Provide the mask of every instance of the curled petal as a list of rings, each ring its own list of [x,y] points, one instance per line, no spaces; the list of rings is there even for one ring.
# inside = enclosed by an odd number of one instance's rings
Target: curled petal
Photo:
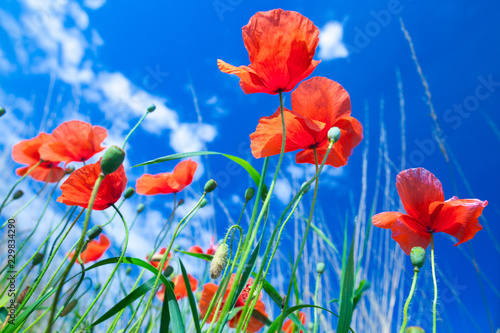
[[[475,199],[463,199],[453,198],[445,202],[435,202],[430,205],[429,210],[433,220],[433,228],[435,232],[444,232],[455,237],[459,241],[454,245],[456,246],[473,238],[476,233],[483,228],[478,221],[479,216],[482,214],[483,209],[487,206],[488,202]]]
[[[240,79],[240,86],[245,94],[257,93],[261,92],[271,94],[277,94],[273,91],[270,88],[266,87],[260,78],[250,66],[241,66],[237,67],[229,64],[219,59],[218,58],[217,63],[220,70],[225,73],[229,74],[233,74],[237,75]]]
[[[14,145],[12,151],[12,156],[13,160],[17,162],[22,164],[33,165],[39,162],[41,158],[39,152],[40,147],[45,144],[53,141],[52,135],[42,132],[37,137],[30,139],[24,140]]]
[[[154,175],[146,174],[142,175],[136,182],[136,190],[138,194],[149,195],[177,193],[181,191],[192,182],[195,173],[198,165],[199,164],[189,159],[190,160],[179,162],[172,173],[163,173]]]
[[[87,245],[86,249],[80,253],[80,257],[84,264],[90,262],[95,261],[102,257],[102,256],[111,245],[109,238],[103,234],[99,235],[99,240],[91,240]],[[72,252],[68,257],[71,259],[75,252]]]
[[[57,182],[63,178],[65,174],[65,170],[64,169],[53,164],[49,162],[45,162],[40,165],[36,167],[30,172],[29,176],[36,180],[46,182],[53,183]],[[27,166],[29,167],[24,167],[16,169],[16,174],[20,176],[24,176],[33,166]]]
[[[385,212],[374,215],[372,218],[372,222],[374,226],[385,229],[389,229],[393,227],[393,226],[401,215],[403,215],[402,213],[396,212]]]

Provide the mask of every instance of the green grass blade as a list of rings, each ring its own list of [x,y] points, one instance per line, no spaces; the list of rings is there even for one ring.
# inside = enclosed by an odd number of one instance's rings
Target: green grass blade
[[[181,269],[188,296],[190,306],[193,318],[195,328],[197,333],[201,333],[201,330],[199,317],[195,298],[192,292],[192,290],[187,273],[185,267],[182,262],[183,261],[179,259]]]
[[[354,269],[355,271],[354,262],[354,235],[353,235],[348,258],[346,266],[342,273],[343,278],[341,291],[339,315],[340,317],[338,323],[336,333],[347,333],[349,330],[353,312],[354,308],[353,306],[354,298],[354,288],[355,278]]]

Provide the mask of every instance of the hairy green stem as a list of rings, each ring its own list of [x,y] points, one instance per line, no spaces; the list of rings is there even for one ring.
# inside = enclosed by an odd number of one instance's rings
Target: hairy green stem
[[[408,318],[408,309],[415,291],[417,281],[418,277],[419,269],[415,266],[414,271],[413,279],[410,291],[410,293],[405,303],[403,311],[403,321],[401,326],[400,333],[404,333],[406,329]]]
[[[433,333],[436,333],[437,319],[437,307],[438,293],[436,275],[435,268],[434,239],[433,232],[430,232],[431,242],[431,263],[433,280],[434,288],[433,309]]]

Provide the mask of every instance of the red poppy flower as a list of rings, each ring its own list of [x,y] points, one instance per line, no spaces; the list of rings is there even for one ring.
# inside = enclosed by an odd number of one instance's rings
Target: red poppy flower
[[[284,324],[282,330],[286,333],[293,333],[296,326],[291,319],[288,319]],[[300,312],[298,316],[302,324],[305,325],[306,316],[305,313],[301,312]],[[303,333],[302,329],[299,333]]]
[[[396,186],[401,200],[407,214],[396,212],[388,212],[380,213],[372,217],[372,223],[378,227],[392,230],[392,237],[401,247],[408,256],[414,246],[419,246],[425,249],[430,243],[430,232],[444,232],[453,236],[458,239],[456,246],[473,238],[477,231],[483,229],[477,219],[489,202],[475,199],[459,199],[455,197],[445,201],[441,183],[431,172],[422,168],[403,170],[397,177]]]
[[[13,160],[21,164],[26,164],[29,166],[16,169],[16,173],[20,176],[25,175],[29,169],[40,161],[41,159],[39,151],[41,146],[53,140],[52,136],[49,134],[41,132],[37,137],[19,142],[13,147],[12,154]],[[60,163],[59,159],[54,161],[44,161],[28,175],[39,181],[50,182],[57,182],[64,176],[65,172],[63,168],[56,166]]]
[[[349,95],[339,83],[323,77],[314,77],[300,84],[291,95],[292,110],[284,109],[286,134],[285,153],[301,149],[304,149],[296,155],[296,163],[315,163],[314,152],[313,148],[316,148],[319,163],[321,162],[327,150],[329,142],[327,134],[332,127],[338,127],[341,132],[340,139],[333,146],[325,163],[337,167],[346,165],[354,147],[360,143],[363,137],[363,129],[359,121],[351,116],[351,108]],[[257,158],[280,154],[282,141],[282,122],[279,108],[272,116],[261,118],[255,132],[250,135],[252,155]]]
[[[82,162],[87,160],[105,148],[100,145],[107,136],[107,130],[99,126],[92,126],[91,124],[77,120],[73,120],[60,124],[52,133],[52,141],[45,144],[40,148],[40,155],[43,160],[54,161],[63,161],[67,163],[72,162]]]
[[[172,280],[174,284],[174,293],[177,299],[178,300],[187,297],[188,295],[185,283],[182,275],[176,275]],[[192,275],[188,274],[188,278],[191,288],[192,292],[196,290],[198,285],[198,280],[193,277]],[[162,284],[161,288],[160,289],[157,293],[156,295],[161,302],[163,302],[164,298],[165,290],[165,285]]]
[[[75,205],[87,208],[95,182],[101,172],[100,161],[96,163],[87,165],[75,170],[61,186],[62,195],[56,200],[67,205]],[[111,206],[118,201],[127,184],[127,178],[122,164],[116,171],[106,176],[101,184],[96,197],[93,208],[95,210],[103,210]]]
[[[153,254],[153,255],[150,260],[149,256],[146,256],[146,258],[152,266],[153,265],[157,270],[160,263],[163,256],[167,249],[166,248],[162,248],[160,251],[160,252]],[[168,258],[169,260],[172,256],[170,252],[167,256],[167,259],[164,264],[163,269],[164,271],[167,266],[168,266],[169,262]]]
[[[200,246],[196,245],[195,245],[190,248],[189,248],[188,252],[203,254],[214,255],[218,247],[218,245],[216,244],[214,244],[214,238],[212,237],[211,243],[209,249],[208,247],[205,253],[202,248]]]
[[[247,328],[247,332],[258,332],[264,325],[262,319],[267,317],[264,303],[260,299],[260,294]],[[206,283],[203,288],[201,299],[199,303],[201,317],[204,317],[207,311],[211,301],[214,298],[218,288],[217,284],[210,283]],[[249,295],[253,280],[250,278],[247,284],[239,296],[235,304],[235,308],[243,307]],[[226,290],[224,294],[221,309],[224,305],[234,281],[235,274],[233,274],[229,282]],[[241,315],[241,310],[228,322],[229,327],[236,328]],[[207,318],[207,322],[211,323],[215,316],[215,307]],[[216,320],[218,319],[219,313]]]
[[[265,12],[259,12],[252,16],[248,24],[242,28],[244,43],[249,55],[251,65],[237,67],[230,65],[219,59],[218,66],[223,73],[236,74],[240,79],[240,86],[246,94],[262,92],[274,95],[280,91],[286,92],[290,91],[301,81],[311,74],[320,61],[312,60],[319,41],[319,29],[307,18],[296,12],[277,9]]]
[[[99,240],[91,240],[87,245],[86,250],[82,251],[80,257],[84,264],[89,262],[98,260],[110,246],[110,241],[108,237],[103,234],[99,235]],[[74,254],[74,251],[68,256],[70,261]]]
[[[177,164],[172,173],[167,172],[154,175],[146,174],[142,175],[136,182],[136,190],[138,194],[151,195],[162,194],[177,193],[181,191],[192,182],[194,174],[195,174],[198,164],[190,159],[189,160],[183,161]]]

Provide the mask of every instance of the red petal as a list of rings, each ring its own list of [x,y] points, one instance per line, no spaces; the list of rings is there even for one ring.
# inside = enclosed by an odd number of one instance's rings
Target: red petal
[[[253,333],[257,332],[263,328],[264,324],[262,321],[258,319],[258,317],[254,315],[256,312],[259,313],[260,317],[268,317],[268,316],[265,310],[265,306],[263,302],[259,300],[258,300],[255,306],[254,311],[251,317],[247,327],[246,332],[249,332]],[[233,328],[237,328],[238,322],[241,316],[241,312],[228,322],[228,326]]]
[[[154,175],[146,174],[142,175],[136,182],[136,189],[137,193],[145,195],[167,194],[180,192],[191,183],[197,168],[198,164],[192,160],[180,161],[172,173],[162,173]]]
[[[433,228],[435,232],[445,232],[455,237],[459,241],[454,245],[456,246],[473,238],[476,233],[483,228],[478,221],[479,216],[482,214],[483,209],[487,206],[488,202],[475,199],[465,199],[461,200],[457,198],[453,198],[445,202],[436,202],[431,204],[429,209],[433,222]]]
[[[22,141],[13,146],[12,152],[12,156],[13,160],[19,163],[24,164],[33,165],[39,162],[40,158],[39,149],[43,144],[51,142],[53,139],[51,135],[46,133],[41,132],[37,137],[30,139]]]
[[[197,245],[190,247],[188,251],[189,252],[195,253],[202,254],[204,253],[201,247]]]
[[[282,330],[286,333],[292,333],[294,328],[296,327],[296,326],[291,319],[288,319],[284,324]],[[305,313],[301,312],[300,312],[298,316],[302,324],[305,325],[305,321],[306,317]],[[302,329],[299,333],[303,333]]]
[[[275,94],[278,92],[273,92],[272,90],[265,86],[259,77],[255,72],[250,66],[241,66],[237,67],[229,64],[219,59],[218,58],[217,62],[219,69],[223,72],[229,74],[233,74],[237,75],[240,79],[240,85],[242,89],[245,94],[257,93],[261,92],[262,93]]]
[[[407,214],[413,217],[417,222],[421,232],[430,231],[432,224],[429,213],[429,208],[430,204],[437,201],[442,202],[444,201],[444,196],[441,183],[432,173],[425,169],[420,168],[411,169],[405,170],[398,174],[396,185],[398,192]]]
[[[179,300],[180,299],[188,296],[186,285],[184,279],[182,275],[178,275],[172,279],[174,283],[174,295],[175,293],[177,299]],[[196,289],[198,285],[198,280],[193,277],[192,275],[188,274],[188,278],[190,285],[192,291],[196,290]]]
[[[385,212],[374,215],[372,218],[372,222],[374,226],[385,229],[389,229],[393,227],[399,217],[404,214],[397,212]]]
[[[399,219],[395,222],[391,228],[392,232],[392,237],[400,246],[403,251],[408,255],[410,255],[411,249],[416,246],[419,246],[426,249],[430,243],[430,234],[413,228],[409,225],[413,225],[417,222],[411,217],[407,215],[401,215]]]
[[[198,165],[198,163],[193,161],[191,159],[178,163],[173,172],[173,176],[177,182],[180,186],[180,191],[190,184],[191,184]]]
[[[89,262],[98,260],[110,246],[110,241],[108,237],[101,233],[99,240],[91,240],[87,245],[86,249],[80,254],[80,258],[81,258],[84,264]],[[71,259],[75,252],[72,252],[68,257]]]
[[[38,166],[30,172],[29,176],[36,180],[46,182],[53,183],[57,182],[62,179],[65,175],[65,170],[60,167],[54,166],[45,166],[43,162],[42,164]],[[24,167],[16,169],[16,174],[20,176],[25,175],[32,166],[27,166],[29,167]]]
[[[215,296],[216,293],[218,289],[217,285],[212,283],[208,283],[204,285],[201,298],[199,303],[200,313],[200,317],[202,318],[206,315],[206,311],[208,310],[210,303]],[[214,317],[215,307],[209,315],[206,322],[211,323]]]

